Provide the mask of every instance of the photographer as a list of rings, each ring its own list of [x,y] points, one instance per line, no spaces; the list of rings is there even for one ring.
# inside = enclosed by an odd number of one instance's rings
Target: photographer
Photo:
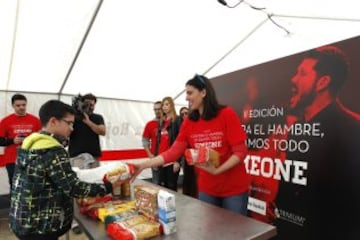
[[[75,119],[73,129],[69,139],[69,154],[72,159],[72,165],[81,168],[94,168],[100,165],[98,158],[101,156],[101,149],[99,135],[105,136],[106,130],[102,115],[94,113],[95,105],[98,99],[93,94],[89,93],[83,96],[79,95],[74,97],[72,102],[72,106],[76,111]],[[72,227],[72,231],[76,234],[80,234],[82,231],[76,222],[73,222]],[[90,162],[86,162],[89,160],[89,153],[90,155]]]
[[[99,135],[104,136],[106,132],[104,121],[102,115],[94,113],[94,110],[97,99],[93,94],[90,93],[83,96],[79,95],[80,96],[74,98],[73,103],[73,107],[77,110],[77,115],[75,119],[74,127],[74,131],[70,134],[69,149],[69,153],[72,158],[84,153],[90,154],[95,160],[91,167],[96,167],[100,165],[98,159],[101,155],[101,151]]]

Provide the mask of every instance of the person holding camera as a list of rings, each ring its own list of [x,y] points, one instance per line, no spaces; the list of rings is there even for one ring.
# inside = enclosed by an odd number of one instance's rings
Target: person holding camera
[[[76,111],[74,124],[73,128],[74,128],[69,138],[69,146],[68,148],[69,154],[73,161],[71,163],[73,167],[86,168],[94,168],[100,166],[99,157],[101,157],[100,135],[105,137],[106,131],[103,115],[94,113],[95,105],[98,99],[93,94],[89,93],[82,96],[80,95],[73,98],[72,106]],[[80,234],[82,231],[75,221],[72,226],[72,231],[76,234]],[[90,156],[91,161],[87,161]]]
[[[94,158],[95,162],[90,165],[89,168],[97,167],[100,165],[98,160],[101,155],[101,149],[99,136],[105,136],[106,132],[105,124],[102,115],[94,113],[95,105],[98,99],[92,94],[90,93],[83,96],[79,96],[77,101],[73,101],[73,106],[77,112],[75,119],[74,126],[74,130],[71,134],[69,140],[69,153],[71,158],[77,157],[79,155],[85,153],[89,154]]]

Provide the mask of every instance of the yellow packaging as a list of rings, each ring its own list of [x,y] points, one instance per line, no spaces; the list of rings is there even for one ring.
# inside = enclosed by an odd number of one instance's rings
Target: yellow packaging
[[[138,216],[134,216],[134,217],[124,221],[120,222],[117,223],[122,226],[122,227],[126,229],[135,225],[148,221],[148,220],[145,216],[141,215],[136,215]]]
[[[136,239],[147,239],[160,235],[160,223],[152,221],[146,221],[148,222],[143,222],[128,228],[128,229],[133,235],[135,240]]]
[[[130,210],[135,209],[135,201],[130,201],[128,202],[127,202],[119,204],[112,204],[112,202],[110,202],[107,204],[105,204],[105,207],[101,208],[98,209],[98,217],[103,223],[104,221],[106,216],[122,212]]]

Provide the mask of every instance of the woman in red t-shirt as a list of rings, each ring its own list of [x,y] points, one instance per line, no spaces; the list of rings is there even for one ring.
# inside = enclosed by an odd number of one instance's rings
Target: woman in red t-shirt
[[[205,76],[195,75],[195,77],[189,80],[186,84],[186,99],[189,103],[190,111],[188,116],[181,125],[180,131],[175,141],[168,150],[151,159],[135,165],[137,169],[137,174],[141,172],[143,169],[162,165],[176,160],[183,155],[186,148],[198,149],[200,147],[207,147],[218,152],[220,164],[217,168],[210,164],[197,164],[198,174],[197,180],[199,195],[199,199],[204,201],[247,216],[247,207],[249,183],[249,177],[246,172],[245,168],[244,159],[247,153],[247,148],[245,143],[246,135],[241,125],[240,119],[232,108],[219,104],[213,87],[209,80]]]

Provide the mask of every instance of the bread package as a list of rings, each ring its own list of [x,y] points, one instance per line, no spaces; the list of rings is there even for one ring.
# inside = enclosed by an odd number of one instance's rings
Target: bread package
[[[131,164],[125,164],[113,170],[109,171],[105,174],[105,179],[106,179],[111,182],[113,180],[119,179],[124,181],[130,179],[134,173],[135,171],[135,169],[133,165]]]
[[[220,164],[220,155],[217,151],[212,149],[208,147],[201,147],[197,149],[186,149],[185,152],[185,156],[186,160],[189,165],[200,164],[206,163],[207,162],[211,164],[215,167],[218,167]]]
[[[141,185],[135,185],[134,188],[135,205],[137,210],[143,214],[150,219],[155,220],[159,219],[158,218],[158,212],[157,195],[159,190],[160,189],[149,186]]]
[[[103,178],[104,182],[114,182],[118,180],[124,181],[121,185],[115,186],[113,184],[112,194],[114,198],[129,197],[130,197],[130,179],[133,175],[135,171],[135,167],[131,164],[127,164],[127,163],[113,170],[109,171],[105,174]]]

